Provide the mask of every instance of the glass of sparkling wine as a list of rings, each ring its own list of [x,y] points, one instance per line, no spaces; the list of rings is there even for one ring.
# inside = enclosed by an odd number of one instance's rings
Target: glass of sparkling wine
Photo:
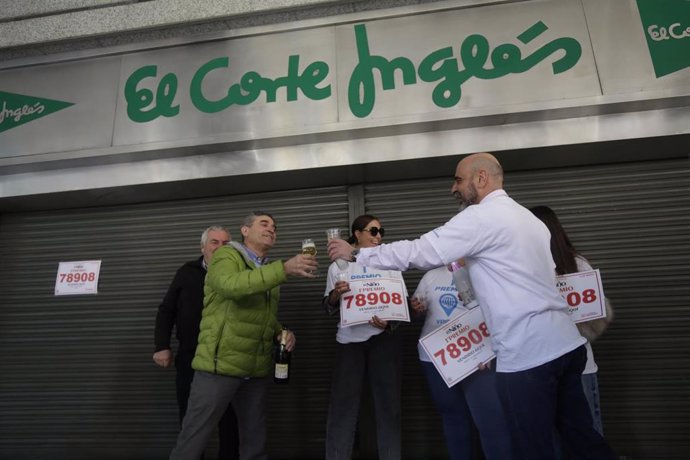
[[[341,239],[340,228],[330,228],[326,230],[327,241],[331,241],[333,239]],[[335,261],[340,271],[346,270],[348,267],[348,262],[345,260],[340,258]]]
[[[306,238],[302,240],[302,254],[309,255],[316,255],[317,251],[315,243],[311,238]]]
[[[302,254],[315,256],[317,253],[317,251],[315,243],[312,238],[306,238],[302,240]],[[317,275],[317,271],[313,271],[312,274]]]

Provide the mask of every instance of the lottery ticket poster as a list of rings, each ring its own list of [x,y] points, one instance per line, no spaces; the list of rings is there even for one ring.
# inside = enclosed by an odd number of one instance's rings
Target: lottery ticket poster
[[[60,262],[58,269],[55,286],[55,295],[70,295],[97,294],[97,290],[101,263],[99,259],[98,261],[90,261]]]
[[[572,320],[577,323],[606,317],[605,301],[600,273],[598,269],[562,275],[556,278],[556,285],[561,295],[568,303],[569,311]]]
[[[456,384],[477,370],[480,363],[487,363],[495,357],[492,347],[490,336],[481,309],[477,307],[467,311],[421,338],[419,342],[431,358],[434,365],[446,383],[449,388]]]
[[[409,322],[410,318],[407,300],[407,291],[403,279],[387,276],[387,271],[368,270],[367,274],[350,274],[349,279],[350,291],[341,297],[340,311],[342,328],[355,325],[368,323],[374,315],[383,320]]]

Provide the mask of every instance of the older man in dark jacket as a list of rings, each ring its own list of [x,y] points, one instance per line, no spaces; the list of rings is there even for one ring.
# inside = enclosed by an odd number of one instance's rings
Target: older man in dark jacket
[[[155,352],[153,356],[154,362],[165,369],[172,364],[173,356],[170,342],[173,326],[179,343],[177,354],[174,358],[176,370],[176,393],[179,411],[180,424],[185,416],[193,376],[192,361],[197,346],[203,303],[203,289],[208,266],[215,251],[229,243],[231,238],[228,230],[220,226],[211,226],[201,234],[201,256],[195,260],[187,262],[178,269],[168,290],[158,309],[155,328]],[[219,444],[218,460],[239,460],[239,441],[236,417],[232,406],[228,405],[218,424]]]

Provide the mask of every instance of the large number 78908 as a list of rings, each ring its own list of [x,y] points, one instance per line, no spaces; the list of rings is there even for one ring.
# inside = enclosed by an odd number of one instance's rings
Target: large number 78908
[[[59,274],[60,278],[60,284],[65,282],[69,283],[76,282],[80,282],[95,281],[95,272],[79,272],[77,273],[67,273],[69,274],[61,273]]]
[[[342,298],[347,309],[351,308],[354,299],[355,306],[362,307],[368,304],[371,305],[376,305],[380,303],[385,304],[393,303],[399,305],[403,304],[403,296],[399,293],[388,294],[390,293],[384,291],[379,293],[375,292],[370,292],[366,294],[360,293],[356,295],[349,295]]]
[[[462,352],[467,352],[471,350],[473,346],[481,343],[485,337],[490,337],[486,323],[482,322],[477,329],[471,329],[465,334],[460,336],[455,342],[451,342],[443,348],[434,353],[434,358],[440,358],[443,366],[447,365],[446,354],[446,351],[451,359],[458,359]]]

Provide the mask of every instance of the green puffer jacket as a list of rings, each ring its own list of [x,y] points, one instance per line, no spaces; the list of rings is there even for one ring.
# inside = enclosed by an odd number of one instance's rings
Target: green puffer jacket
[[[192,366],[196,370],[236,377],[265,377],[270,374],[273,363],[272,354],[274,339],[282,330],[277,318],[277,310],[279,295],[279,285],[287,280],[282,261],[278,260],[258,267],[250,259],[242,245],[231,241],[231,246],[222,247],[215,252],[207,273],[204,290],[205,295],[198,344]]]

